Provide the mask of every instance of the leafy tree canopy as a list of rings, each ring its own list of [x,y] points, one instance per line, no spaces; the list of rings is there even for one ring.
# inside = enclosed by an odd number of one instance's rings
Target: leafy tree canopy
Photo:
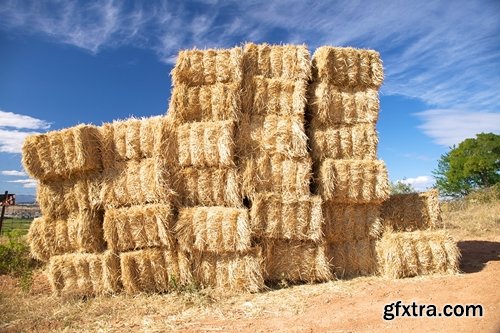
[[[455,197],[466,195],[472,191],[481,188],[489,187],[500,182],[500,136],[492,133],[482,133],[473,138],[464,140],[457,146],[453,146],[450,151],[442,155],[438,163],[437,169],[433,172],[436,179],[436,187],[440,190],[442,194]]]
[[[411,184],[404,183],[404,182],[400,180],[394,183],[392,181],[390,185],[391,187],[391,194],[403,194],[412,193],[416,192],[416,191]]]

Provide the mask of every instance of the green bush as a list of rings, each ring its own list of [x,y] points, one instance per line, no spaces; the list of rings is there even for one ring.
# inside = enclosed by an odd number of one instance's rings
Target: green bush
[[[24,234],[21,230],[13,230],[4,234],[7,238],[7,241],[0,243],[0,274],[8,274],[20,278],[21,288],[26,291],[30,289],[32,278],[32,271],[38,266],[38,262],[31,257],[28,244],[26,242]]]

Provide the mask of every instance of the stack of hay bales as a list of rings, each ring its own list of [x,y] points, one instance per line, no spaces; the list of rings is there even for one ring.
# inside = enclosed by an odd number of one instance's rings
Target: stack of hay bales
[[[384,235],[377,243],[377,251],[379,266],[379,272],[382,276],[390,278],[398,278],[437,273],[453,274],[458,272],[460,253],[456,244],[445,230],[438,230],[442,226],[437,189],[421,193],[397,194],[390,197],[382,206],[382,216],[384,228]]]
[[[202,286],[235,290],[259,291],[263,286],[261,263],[262,259],[261,248],[252,244],[249,211],[244,205],[237,166],[235,141],[237,136],[238,122],[242,114],[241,96],[243,80],[243,59],[242,48],[238,47],[226,50],[188,50],[180,52],[176,65],[172,72],[174,86],[168,115],[175,125],[174,145],[177,156],[172,156],[176,161],[176,188],[180,195],[179,217],[175,229],[175,234],[178,241],[180,250],[190,258],[194,282]]]
[[[103,167],[100,148],[101,134],[96,126],[82,125],[68,129],[27,137],[23,147],[23,163],[27,172],[38,181],[38,200],[43,216],[34,220],[28,234],[32,255],[39,260],[49,263],[49,275],[54,290],[85,295],[116,291],[119,283],[119,268],[118,257],[107,250],[102,227],[104,214],[100,199],[99,191]]]
[[[376,262],[375,241],[381,234],[380,210],[382,202],[388,198],[389,192],[387,173],[384,163],[376,158],[378,139],[376,129],[379,109],[378,90],[383,80],[382,64],[378,52],[348,48],[321,47],[316,50],[313,59],[313,79],[309,89],[309,104],[310,122],[309,133],[317,190],[324,200],[323,211],[325,218],[325,231],[328,247],[328,255],[337,277],[345,277],[371,274],[376,271]]]
[[[312,63],[306,46],[282,45],[278,46],[247,44],[243,47],[221,50],[181,50],[172,73],[174,85],[167,116],[117,121],[98,127],[85,125],[28,137],[23,146],[23,163],[29,174],[39,180],[38,199],[43,216],[34,220],[29,232],[29,240],[33,256],[48,263],[48,272],[54,291],[66,294],[91,295],[110,293],[167,292],[179,286],[192,284],[226,290],[255,292],[264,288],[264,282],[315,282],[376,272],[378,255],[379,270],[383,276],[401,277],[427,273],[456,271],[458,256],[456,246],[445,233],[433,230],[439,221],[437,193],[388,198],[389,188],[385,166],[377,157],[378,90],[382,82],[382,65],[377,52],[347,48],[321,47],[316,51]],[[386,232],[382,238],[381,210],[382,206]]]
[[[310,190],[312,171],[305,130],[305,117],[307,85],[311,75],[311,64],[309,52],[305,46],[286,45],[272,46],[266,44],[256,45],[251,43],[245,45],[243,56],[244,67],[243,102],[243,112],[239,123],[238,144],[243,195],[251,204],[251,221],[254,241],[262,245],[264,252],[264,276],[267,281],[327,281],[331,276],[325,253],[323,232],[322,201],[319,196],[312,196]]]

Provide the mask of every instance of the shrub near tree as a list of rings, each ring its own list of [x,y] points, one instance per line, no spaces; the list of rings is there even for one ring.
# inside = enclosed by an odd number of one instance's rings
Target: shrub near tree
[[[436,186],[442,194],[449,196],[458,197],[469,194],[471,191],[492,186],[500,182],[500,136],[492,133],[480,133],[474,138],[467,139],[463,141],[457,146],[453,146],[450,151],[442,155],[438,163],[438,167],[433,173],[436,179]]]

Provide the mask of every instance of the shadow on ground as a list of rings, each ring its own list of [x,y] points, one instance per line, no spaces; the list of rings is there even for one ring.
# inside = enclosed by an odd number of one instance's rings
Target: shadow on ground
[[[473,273],[481,271],[489,261],[500,261],[500,242],[467,240],[469,241],[461,241],[457,243],[462,255],[460,266],[461,271],[465,273]]]

